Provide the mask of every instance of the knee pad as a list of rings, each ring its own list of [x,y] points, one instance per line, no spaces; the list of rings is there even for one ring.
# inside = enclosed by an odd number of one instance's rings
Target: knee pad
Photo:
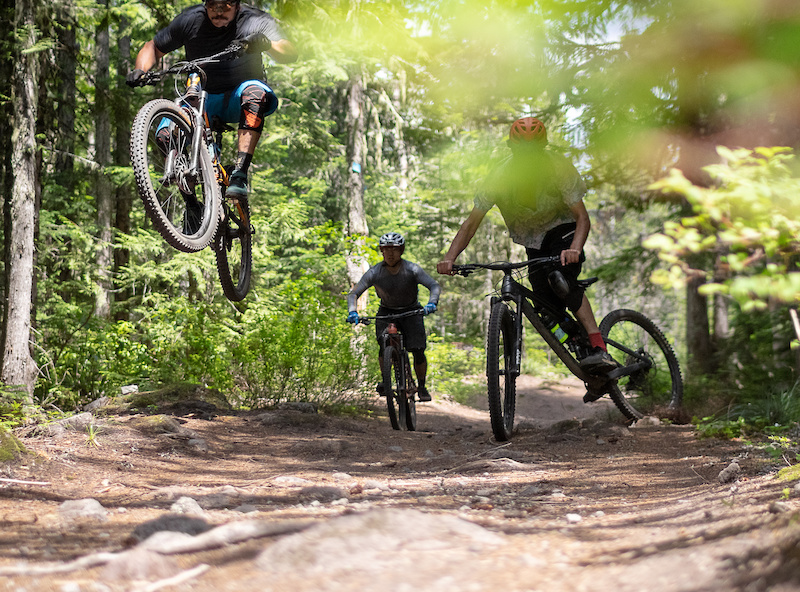
[[[274,94],[265,90],[262,86],[256,85],[250,85],[243,90],[241,97],[241,115],[239,123],[239,129],[250,130],[261,132],[264,126],[264,117],[276,110],[278,101]]]

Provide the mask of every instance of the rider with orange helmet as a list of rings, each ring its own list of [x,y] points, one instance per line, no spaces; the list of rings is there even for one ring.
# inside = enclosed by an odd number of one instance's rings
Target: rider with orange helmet
[[[607,352],[589,301],[577,283],[585,256],[583,250],[592,224],[582,199],[587,190],[584,182],[571,162],[565,157],[547,148],[548,140],[544,123],[536,117],[524,117],[513,122],[509,131],[508,144],[512,153],[492,170],[475,197],[472,211],[457,233],[443,259],[437,266],[438,273],[451,274],[455,259],[469,244],[487,212],[495,205],[499,208],[513,241],[524,246],[530,259],[555,255],[560,256],[563,276],[567,279],[570,289],[566,298],[559,297],[552,289],[545,273],[533,271],[529,276],[532,286],[548,295],[550,299],[570,308],[587,331],[594,351],[580,363],[587,372],[600,373],[612,369],[616,364]]]

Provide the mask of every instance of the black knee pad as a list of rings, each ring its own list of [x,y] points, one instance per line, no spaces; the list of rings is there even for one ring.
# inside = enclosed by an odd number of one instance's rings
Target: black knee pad
[[[412,353],[415,366],[422,364],[427,363],[427,358],[424,350],[408,350]]]
[[[263,129],[264,125],[264,117],[274,111],[277,107],[277,99],[274,94],[268,92],[259,85],[252,85],[245,88],[241,97],[241,104],[242,110],[239,125],[239,129],[256,131],[260,133]]]

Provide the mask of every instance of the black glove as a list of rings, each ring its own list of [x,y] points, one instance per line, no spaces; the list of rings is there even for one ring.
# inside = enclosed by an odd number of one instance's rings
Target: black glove
[[[261,53],[271,49],[271,42],[261,31],[250,35],[241,40],[245,47],[247,53]]]
[[[131,87],[135,87],[140,86],[140,80],[144,74],[143,70],[137,68],[127,74],[126,79],[126,84]]]

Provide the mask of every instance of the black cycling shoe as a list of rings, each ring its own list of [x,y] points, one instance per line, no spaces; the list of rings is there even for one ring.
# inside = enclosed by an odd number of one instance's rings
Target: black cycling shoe
[[[192,199],[186,201],[186,207],[183,220],[183,233],[187,235],[193,235],[198,232],[202,224],[203,212],[203,206],[192,195]]]
[[[379,382],[376,386],[376,390],[379,394],[383,395],[384,391],[384,384],[383,382]]]
[[[429,402],[433,400],[431,396],[425,387],[419,387],[417,393],[419,402]]]
[[[591,353],[579,362],[581,369],[590,374],[598,375],[607,373],[620,366],[608,352],[599,347],[595,347]]]

